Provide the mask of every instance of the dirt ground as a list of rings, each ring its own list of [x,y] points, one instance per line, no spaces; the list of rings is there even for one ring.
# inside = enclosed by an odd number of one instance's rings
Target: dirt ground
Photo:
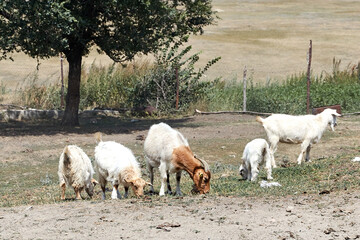
[[[227,198],[223,197],[215,198],[192,197],[190,204],[188,198],[173,200],[165,199],[160,203],[153,204],[150,200],[145,201],[124,200],[97,202],[68,202],[54,205],[26,206],[14,208],[0,209],[0,239],[7,239],[148,239],[307,239],[360,239],[360,232],[359,228],[360,218],[359,192],[338,195],[314,196],[302,196],[294,198],[251,199],[243,198]]]
[[[6,208],[0,208],[0,239],[114,239],[286,239],[360,239],[360,191],[344,191],[321,195],[303,194],[285,197],[238,197],[192,196],[155,198],[148,196],[143,199],[135,199],[79,201],[68,201],[61,203],[41,205],[30,205]],[[21,123],[11,124],[0,123],[0,146],[3,150],[0,162],[23,161],[25,156],[20,153],[27,152],[28,159],[43,159],[59,154],[65,144],[76,143],[81,146],[90,154],[94,146],[93,132],[103,131],[105,140],[114,140],[129,146],[137,145],[142,148],[137,136],[146,134],[149,127],[160,120],[143,120],[137,121],[123,120],[114,125],[102,124],[100,118],[98,124],[90,125],[95,119],[83,119],[81,128],[67,129],[51,126],[34,127],[30,124]],[[190,144],[206,139],[242,140],[237,151],[231,152],[224,152],[224,156],[232,153],[238,158],[242,152],[245,143],[250,139],[257,137],[265,137],[264,131],[254,120],[254,116],[225,114],[225,115],[192,116],[182,119],[165,121],[178,129],[188,138]],[[334,134],[327,131],[322,140],[313,149],[313,158],[326,157],[349,150],[348,146],[359,146],[360,124],[359,117],[344,117],[338,120],[339,124]],[[294,163],[300,146],[280,145],[277,158],[287,155]],[[210,164],[214,164],[216,157],[206,156]],[[134,150],[140,154],[142,150]]]

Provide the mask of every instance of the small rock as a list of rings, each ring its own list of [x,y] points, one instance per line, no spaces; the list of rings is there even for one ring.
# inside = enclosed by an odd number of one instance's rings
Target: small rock
[[[293,206],[289,206],[286,208],[286,212],[291,212],[295,209],[294,208]]]
[[[271,224],[272,223],[276,223],[277,221],[276,220],[272,218],[273,219],[270,219]]]
[[[25,211],[32,210],[33,208],[34,207],[30,206],[26,208]]]
[[[335,232],[336,232],[333,228],[329,228],[324,231],[325,234],[329,234]]]

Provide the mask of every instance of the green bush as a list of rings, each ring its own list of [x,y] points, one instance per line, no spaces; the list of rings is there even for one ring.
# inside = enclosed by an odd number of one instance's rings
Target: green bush
[[[191,45],[182,50],[179,49],[180,44],[176,44],[172,46],[169,44],[156,54],[154,67],[149,70],[135,85],[132,92],[132,98],[128,98],[134,107],[141,107],[149,105],[155,107],[161,112],[167,113],[176,109],[177,80],[178,78],[179,98],[179,110],[187,110],[192,102],[198,101],[204,94],[206,90],[210,85],[210,82],[200,82],[200,79],[207,70],[221,58],[219,57],[209,61],[205,67],[196,71],[194,65],[199,59],[199,53],[194,54],[187,58],[186,55],[191,49]]]

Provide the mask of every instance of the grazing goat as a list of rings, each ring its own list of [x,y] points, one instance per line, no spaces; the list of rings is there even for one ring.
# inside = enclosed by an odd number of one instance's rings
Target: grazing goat
[[[271,155],[270,151],[269,146],[265,139],[258,138],[251,141],[251,142],[247,143],[243,152],[242,160],[242,164],[240,166],[239,171],[241,176],[245,179],[253,181],[256,181],[259,171],[259,166],[265,163],[265,167],[267,171],[267,180],[271,180],[273,179],[271,175],[272,173]]]
[[[342,116],[333,109],[328,108],[316,115],[308,115],[296,116],[281,114],[274,114],[265,119],[257,116],[255,120],[262,124],[267,134],[270,145],[270,151],[271,149],[273,167],[276,167],[274,159],[274,154],[277,148],[278,141],[285,143],[294,143],[296,144],[301,143],[301,152],[297,160],[298,164],[301,164],[305,150],[306,152],[306,161],[310,161],[310,153],[311,145],[317,143],[321,138],[323,133],[326,129],[326,128],[329,123],[333,132],[336,125],[336,116]]]
[[[92,197],[94,192],[94,187],[97,183],[97,181],[91,177],[93,177],[94,171],[91,162],[89,158],[82,149],[74,145],[70,145],[65,147],[60,157],[58,171],[59,180],[61,189],[61,199],[65,201],[65,194],[66,186],[72,186],[75,192],[77,200],[81,200],[81,192],[84,188],[89,196]]]
[[[95,154],[96,170],[98,174],[100,185],[103,193],[101,198],[105,201],[105,187],[107,182],[110,181],[113,186],[111,197],[112,199],[121,198],[118,188],[119,184],[123,184],[125,191],[125,199],[128,195],[129,185],[137,197],[141,197],[144,193],[143,190],[146,185],[150,184],[142,179],[140,167],[131,150],[120,144],[112,141],[102,142],[100,133],[96,133],[95,136],[98,144],[95,149]]]
[[[175,130],[165,123],[161,123],[152,125],[145,140],[144,147],[145,156],[150,175],[150,180],[153,184],[153,168],[158,167],[160,172],[161,180],[161,186],[159,194],[161,197],[165,194],[164,190],[165,182],[167,182],[167,193],[171,195],[171,188],[169,180],[169,173],[176,173],[176,178],[177,182],[176,191],[176,195],[182,195],[180,188],[181,171],[184,170],[190,175],[195,185],[193,191],[203,194],[209,192],[210,188],[210,181],[211,175],[208,164],[203,160],[196,157],[191,150],[187,141],[181,133]],[[150,192],[154,192],[153,186]]]

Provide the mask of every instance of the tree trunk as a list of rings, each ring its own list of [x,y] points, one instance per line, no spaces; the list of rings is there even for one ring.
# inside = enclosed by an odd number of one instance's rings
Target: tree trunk
[[[73,52],[66,56],[69,64],[68,83],[68,89],[66,99],[66,103],[65,112],[61,124],[64,126],[78,126],[79,124],[78,114],[80,99],[80,86],[81,74],[82,56],[81,52]]]

